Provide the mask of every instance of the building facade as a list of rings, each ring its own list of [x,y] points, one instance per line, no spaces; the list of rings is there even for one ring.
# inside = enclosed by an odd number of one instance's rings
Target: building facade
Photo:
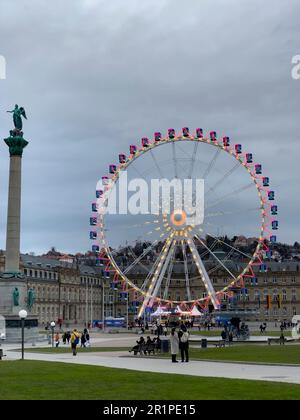
[[[37,316],[41,326],[50,322],[62,320],[64,325],[79,324],[84,325],[96,320],[102,320],[104,311],[106,317],[121,317],[128,318],[130,322],[137,317],[140,300],[140,296],[138,292],[132,289],[127,293],[119,287],[113,287],[112,279],[104,277],[102,268],[77,263],[67,258],[50,258],[27,255],[21,255],[21,269],[27,281],[27,288],[34,290],[35,299],[32,311]],[[240,309],[254,312],[247,320],[267,321],[290,320],[295,315],[300,313],[300,263],[290,261],[286,262],[266,262],[266,272],[256,272],[256,281],[249,280],[242,290],[237,290],[232,299],[226,298],[222,301],[222,309]],[[187,299],[187,294],[182,266],[178,265],[174,270],[174,276],[167,292],[167,299],[181,301]],[[211,277],[215,290],[219,291],[229,283],[228,273],[220,269],[216,270],[207,262],[207,269],[211,271]],[[206,297],[206,292],[203,284],[196,271],[190,280],[191,294],[193,300],[199,297]],[[136,268],[133,274],[135,284],[141,288],[147,272],[147,267]],[[234,274],[238,274],[241,270],[239,264],[231,262],[230,270]],[[0,251],[0,272],[4,270],[5,260],[4,253]]]

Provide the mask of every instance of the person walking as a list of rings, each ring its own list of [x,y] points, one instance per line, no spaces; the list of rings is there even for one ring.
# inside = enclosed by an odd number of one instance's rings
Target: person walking
[[[181,362],[189,362],[189,334],[185,326],[183,325],[181,328],[181,330],[178,335],[179,339],[179,346],[181,353]]]
[[[167,330],[166,324],[163,328],[163,332],[165,337],[166,337],[168,333],[168,328]]]
[[[229,341],[229,345],[232,345],[233,343],[233,334],[232,330],[230,330],[228,338]]]
[[[79,343],[80,339],[80,335],[76,328],[74,329],[71,335],[71,345],[73,356],[76,356],[77,352],[77,346]]]
[[[56,348],[58,348],[60,343],[60,336],[58,332],[57,332],[55,336],[55,342]]]
[[[85,333],[82,333],[81,338],[81,346],[79,347],[83,348],[81,347],[86,347],[86,337]]]
[[[172,363],[178,363],[178,361],[176,359],[176,357],[179,351],[179,338],[175,328],[172,328],[170,338],[171,351]]]
[[[85,333],[86,343],[86,347],[90,347],[90,335],[88,331]]]
[[[222,343],[222,344],[224,348],[226,344],[227,334],[225,330],[225,328],[221,333]]]

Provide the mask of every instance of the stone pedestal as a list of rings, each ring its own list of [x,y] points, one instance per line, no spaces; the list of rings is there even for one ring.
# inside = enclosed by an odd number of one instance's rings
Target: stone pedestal
[[[24,309],[28,312],[28,316],[25,322],[25,341],[32,343],[39,341],[40,337],[38,327],[38,319],[35,314],[31,314],[27,304],[27,287],[26,280],[22,275],[7,278],[7,274],[3,273],[0,276],[0,314],[5,318],[5,327],[6,341],[9,342],[21,343],[22,332],[21,323],[19,316],[20,309]],[[19,305],[14,305],[13,292],[15,288],[18,288],[19,294]]]
[[[24,278],[19,278],[15,277],[10,279],[5,278],[5,274],[4,272],[0,278],[0,314],[4,315],[8,314],[17,315],[21,309],[26,309],[27,304],[26,303],[27,287],[26,282]],[[13,294],[15,288],[18,288],[19,292],[19,305],[17,306],[14,305]]]
[[[22,334],[21,321],[18,315],[4,315],[6,327],[6,341],[10,343],[21,343],[22,339]],[[29,315],[25,320],[24,337],[24,341],[28,343],[32,343],[34,344],[39,341],[40,341],[40,337],[38,327],[38,321],[36,316]]]

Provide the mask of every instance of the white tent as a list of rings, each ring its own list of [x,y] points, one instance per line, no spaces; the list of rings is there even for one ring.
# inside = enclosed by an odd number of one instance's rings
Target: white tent
[[[158,316],[167,315],[171,312],[165,311],[164,310],[161,306],[159,306],[154,313],[151,314],[151,316]]]
[[[195,317],[199,316],[203,316],[203,315],[198,309],[195,305],[192,309],[191,314],[191,316],[195,316]]]

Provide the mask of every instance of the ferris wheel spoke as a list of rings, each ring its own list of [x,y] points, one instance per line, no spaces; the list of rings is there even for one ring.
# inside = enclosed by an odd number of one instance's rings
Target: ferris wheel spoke
[[[222,261],[223,263],[230,262],[231,262],[231,257],[234,253],[234,250],[230,250],[228,253]],[[219,266],[216,266],[214,267],[209,270],[208,271],[209,276],[211,274],[219,269]]]
[[[200,275],[206,289],[207,293],[210,298],[213,305],[215,309],[218,309],[220,303],[217,297],[214,289],[212,284],[205,267],[199,254],[196,246],[193,239],[188,237],[187,242],[192,253],[193,258],[195,262]]]
[[[226,201],[226,199],[233,195],[239,194],[239,193],[244,191],[252,187],[253,185],[252,181],[251,183],[241,187],[225,195],[213,203],[208,205],[205,209],[206,210],[210,208],[212,208],[221,203],[225,201]]]
[[[191,179],[193,174],[195,162],[196,160],[197,152],[199,144],[199,142],[196,142],[194,145],[193,153],[192,158],[191,164],[188,175],[188,179]]]
[[[155,155],[152,150],[150,150],[150,154],[153,160],[156,167],[156,169],[157,169],[161,179],[165,178],[164,177],[160,167],[156,158]]]
[[[175,174],[175,178],[178,178],[177,162],[176,157],[176,153],[175,144],[173,141],[172,146],[172,150],[173,162]]]
[[[172,253],[172,249],[174,246],[174,241],[169,238],[166,242],[163,248],[159,258],[158,263],[155,267],[154,273],[148,276],[147,275],[148,279],[147,284],[151,280],[150,284],[147,291],[142,305],[139,311],[139,316],[140,318],[143,314],[150,301],[153,301],[157,294],[164,276],[167,268],[169,264]],[[174,235],[169,235],[172,236]]]
[[[231,245],[218,238],[215,237],[211,234],[207,232],[207,235],[211,237],[221,243],[225,245],[231,249],[231,250],[235,251],[244,256],[250,259],[252,258],[252,256],[243,252]]]
[[[186,251],[186,246],[184,242],[183,241],[181,242],[182,248],[183,257],[184,263],[184,268],[185,278],[187,293],[187,299],[190,300],[191,300],[190,280],[189,277],[188,269],[188,265]]]
[[[218,211],[213,213],[209,213],[205,215],[205,218],[210,218],[224,216],[242,214],[261,210],[261,207],[256,207],[254,208],[249,208],[244,210],[232,211]]]
[[[202,258],[209,254],[210,253],[206,250],[204,251],[201,253],[200,252],[200,257]],[[217,245],[218,241],[214,241],[214,242],[211,247],[211,249],[215,249],[213,248]]]
[[[199,254],[201,258],[201,259],[210,253],[208,251],[206,248],[204,251]],[[218,239],[216,239],[211,246],[210,250],[211,249],[212,251],[217,244],[218,242]],[[196,229],[193,229],[192,231],[193,235],[197,236]]]
[[[126,274],[136,266],[145,256],[149,254],[158,243],[158,240],[155,240],[150,246],[146,248],[142,254],[138,257],[136,259],[131,265],[124,270],[124,274]]]
[[[156,222],[156,220],[152,220],[154,221],[149,221],[131,224],[121,225],[120,224],[119,229],[126,229],[141,228],[146,226],[149,225],[156,223],[160,223],[158,222],[160,221]]]
[[[141,179],[144,179],[144,174],[139,171],[136,167],[137,166],[133,165],[132,168],[139,176]]]
[[[217,159],[220,154],[221,150],[222,149],[218,148],[209,164],[202,176],[203,179],[206,179],[210,172],[212,170],[216,163]]]
[[[213,186],[214,187],[209,188],[209,189],[206,194],[207,195],[211,192],[215,191],[216,189],[220,187],[220,186],[228,177],[234,173],[234,171],[240,167],[240,163],[238,162],[216,182]],[[219,150],[221,150],[220,148]]]
[[[210,228],[216,228],[217,226],[218,231],[217,235],[219,236],[224,229],[229,226],[228,224],[224,224],[216,226],[216,224],[207,221],[200,226],[202,227],[194,227],[192,231],[195,232],[199,232],[202,234],[206,234],[207,236],[207,229]]]
[[[209,252],[214,258],[228,273],[233,279],[236,279],[236,277],[223,263],[207,246],[198,236],[196,236],[197,238],[200,242]]]
[[[184,148],[177,142],[176,145],[176,147],[180,150],[182,154],[186,155],[187,159],[190,160],[192,159],[192,155],[191,157],[190,154],[186,152]]]

